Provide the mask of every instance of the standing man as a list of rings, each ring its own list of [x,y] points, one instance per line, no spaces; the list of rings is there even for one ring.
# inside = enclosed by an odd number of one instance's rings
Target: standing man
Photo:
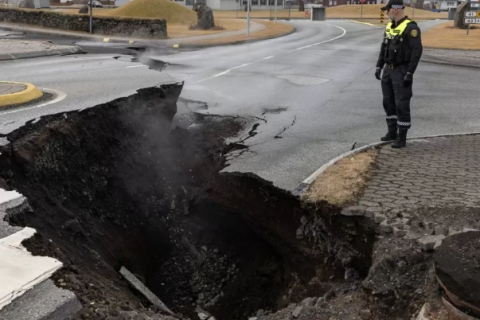
[[[390,0],[388,4],[380,10],[386,11],[391,21],[387,25],[384,38],[381,47],[379,58],[377,62],[375,75],[377,79],[381,81],[383,97],[383,104],[386,114],[386,120],[388,128],[388,133],[380,139],[383,141],[391,141],[395,140],[392,145],[393,148],[401,148],[406,146],[407,131],[411,127],[410,106],[410,102],[412,95],[412,87],[413,77],[423,51],[421,40],[421,33],[419,28],[416,23],[405,16],[403,0]],[[380,75],[383,68],[383,76]]]

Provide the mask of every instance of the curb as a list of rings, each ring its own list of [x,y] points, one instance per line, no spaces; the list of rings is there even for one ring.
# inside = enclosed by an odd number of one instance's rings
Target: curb
[[[189,43],[181,44],[183,43],[175,44],[174,43],[173,48],[180,49],[180,48],[191,49],[198,49],[215,47],[224,46],[232,46],[250,43],[253,43],[266,40],[270,40],[288,36],[296,32],[295,26],[292,30],[287,33],[275,36],[264,38],[253,39],[243,40],[238,41],[229,43],[209,44],[202,45],[188,44]]]
[[[122,43],[131,44],[135,42],[147,41],[156,40],[169,40],[167,39],[136,39],[109,37],[105,35],[95,34],[92,35],[88,33],[83,34],[65,31],[66,32],[52,30],[48,29],[43,29],[35,28],[35,26],[29,27],[20,26],[15,24],[2,24],[0,21],[0,29],[8,31],[15,31],[36,34],[50,35],[63,37],[67,37],[76,39],[89,40],[94,40],[101,41],[107,43]]]
[[[421,61],[427,63],[442,65],[469,68],[480,68],[480,65],[477,65],[465,63],[461,63],[457,61],[442,61],[430,58],[423,58],[422,56]]]
[[[28,87],[25,90],[9,94],[0,95],[0,108],[3,107],[24,104],[30,102],[39,98],[43,96],[43,92],[33,85],[28,83],[12,82],[0,81],[0,83],[11,83],[22,84]]]
[[[367,150],[383,146],[392,143],[391,142],[377,142],[369,144],[355,150],[349,151],[338,156],[327,163],[323,165],[312,174],[299,184],[291,193],[295,196],[300,196],[304,194],[319,175],[342,159]],[[480,135],[480,132],[473,132],[471,133],[460,133],[444,134],[418,137],[407,139],[407,141],[411,141],[445,137],[446,138],[450,137],[459,136]]]
[[[0,57],[0,61],[13,60],[43,57],[47,56],[64,55],[77,54],[84,53],[80,47],[76,46],[70,46],[72,47],[62,49],[52,50],[47,50],[28,52],[23,53],[1,54]]]

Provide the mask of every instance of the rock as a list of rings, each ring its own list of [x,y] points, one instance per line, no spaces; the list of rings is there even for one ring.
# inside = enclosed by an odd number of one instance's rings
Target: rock
[[[384,220],[380,225],[380,232],[384,234],[388,234],[393,232],[393,230],[392,226],[388,224],[386,220]]]
[[[33,9],[35,8],[34,1],[32,0],[21,0],[18,5],[19,8],[26,8]]]
[[[317,301],[316,302],[315,307],[322,307],[325,303],[325,298],[323,297],[319,297]]]
[[[363,207],[359,206],[352,206],[345,208],[341,211],[341,215],[348,216],[364,216],[365,212],[365,210]]]
[[[205,298],[205,294],[203,293],[199,293],[198,296],[198,300],[204,300]]]
[[[202,246],[201,249],[202,251],[207,252],[208,252],[208,248],[206,246]]]
[[[325,301],[327,301],[331,299],[336,297],[336,294],[334,290],[332,290],[328,291],[327,293],[325,293],[324,297],[323,297]]]
[[[439,282],[452,302],[457,308],[470,309],[475,317],[480,317],[480,232],[467,232],[454,235],[446,238],[433,256],[435,273]]]
[[[195,28],[197,29],[206,30],[210,29],[214,27],[215,27],[213,12],[211,8],[205,4],[196,3],[193,7],[193,10],[197,12],[198,22]]]
[[[301,223],[302,225],[306,225],[308,223],[308,219],[304,214],[301,218]]]
[[[262,309],[261,309],[257,311],[256,316],[256,317],[260,317],[264,315],[265,313],[266,312]]]
[[[436,226],[434,229],[434,234],[437,235],[442,235],[447,236],[448,234],[448,229],[446,227],[440,226]]]
[[[68,220],[63,226],[64,229],[68,231],[74,235],[81,231],[81,228],[79,222],[75,219],[70,219],[72,220]]]
[[[303,309],[303,306],[297,306],[292,313],[292,315],[294,318],[298,318]]]
[[[407,231],[397,228],[399,227],[394,227],[393,230],[394,235],[397,237],[402,238],[406,236],[407,232]]]
[[[437,248],[442,244],[442,240],[446,237],[442,235],[435,236],[427,235],[429,236],[424,236],[418,239],[417,240],[418,244],[421,246],[424,251],[429,251],[433,250]]]
[[[209,316],[206,314],[202,312],[201,312],[197,314],[199,315],[198,316],[200,320],[204,320],[208,319]]]
[[[427,304],[424,304],[417,317],[416,320],[428,320],[430,319],[426,317],[426,312]]]
[[[84,6],[80,8],[78,13],[81,14],[88,14],[89,12],[89,7],[85,5],[86,6]]]
[[[248,320],[258,320],[258,318],[256,317],[249,317]]]
[[[371,318],[372,316],[372,314],[370,310],[368,309],[362,309],[364,310],[360,310],[359,314],[362,319],[366,319],[367,320]]]
[[[461,231],[464,232],[476,232],[480,231],[480,230],[471,228],[465,228]]]
[[[379,224],[386,220],[386,216],[383,214],[375,213],[374,219],[375,223]]]
[[[460,4],[458,4],[456,13],[454,19],[454,28],[466,29],[467,27],[464,20],[466,10],[467,11],[470,7],[470,5],[469,1],[463,1],[465,2],[460,2]]]
[[[311,307],[315,305],[317,299],[315,298],[309,298],[311,297],[304,299],[301,303],[302,307],[303,306]]]

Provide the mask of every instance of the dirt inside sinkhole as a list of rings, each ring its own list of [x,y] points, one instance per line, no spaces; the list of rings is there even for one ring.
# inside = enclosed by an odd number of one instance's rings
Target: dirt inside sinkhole
[[[34,254],[55,257],[64,263],[64,267],[52,277],[57,286],[72,290],[84,306],[77,319],[115,319],[123,311],[134,311],[147,316],[160,316],[150,304],[121,278],[119,271],[122,265],[132,272],[181,318],[197,319],[198,310],[205,310],[219,320],[246,319],[260,309],[274,311],[304,298],[306,294],[320,296],[330,289],[333,282],[342,281],[345,273],[359,279],[365,277],[371,264],[371,254],[374,232],[360,220],[334,216],[339,208],[318,204],[314,207],[305,207],[297,197],[252,174],[234,173],[219,173],[225,166],[226,138],[235,136],[247,126],[247,121],[229,118],[187,118],[174,121],[181,83],[139,90],[137,94],[85,110],[46,116],[35,122],[30,122],[7,136],[8,142],[0,150],[0,187],[14,189],[28,198],[29,208],[8,216],[10,224],[34,227],[39,233],[23,244]],[[312,284],[312,278],[319,280]]]

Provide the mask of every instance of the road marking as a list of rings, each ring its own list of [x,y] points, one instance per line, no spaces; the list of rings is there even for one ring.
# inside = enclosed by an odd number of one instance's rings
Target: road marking
[[[127,66],[124,68],[135,68],[144,67],[148,67],[145,65],[133,65],[131,66]]]
[[[348,19],[345,21],[355,23],[362,24],[374,27],[375,28],[383,28],[383,27],[375,25],[370,23],[364,22],[353,20],[348,20]]]
[[[262,61],[274,58],[276,56],[270,56],[248,63],[242,64],[242,65],[230,68],[222,72],[206,78],[197,81],[191,84],[193,85],[224,75],[228,73],[233,70],[239,69]],[[329,25],[337,28],[342,30],[342,34],[339,36],[323,41],[305,46],[288,51],[283,54],[286,54],[290,53],[292,52],[301,50],[315,46],[330,42],[338,39],[344,37],[347,32],[345,29],[336,25],[328,23],[321,23],[324,24]]]
[[[11,114],[25,111],[43,107],[47,106],[51,104],[57,103],[63,100],[67,97],[67,94],[61,91],[45,88],[40,88],[42,91],[53,94],[56,94],[57,96],[55,99],[41,104],[29,107],[17,109],[0,113],[2,115]]]

